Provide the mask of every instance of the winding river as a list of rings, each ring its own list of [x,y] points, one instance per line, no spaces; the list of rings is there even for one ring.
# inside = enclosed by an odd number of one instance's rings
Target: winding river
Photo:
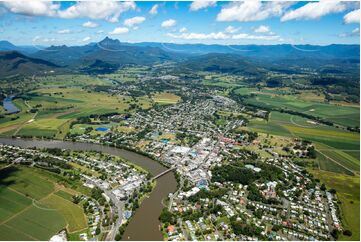
[[[146,240],[163,240],[159,227],[160,224],[158,218],[163,207],[160,201],[176,190],[177,183],[173,173],[171,172],[157,179],[157,184],[147,199],[145,199],[136,211],[127,227],[123,236],[123,240],[135,240],[139,241]],[[58,148],[71,150],[90,151],[92,150],[118,156],[144,168],[154,176],[166,170],[167,168],[153,160],[137,153],[113,147],[96,144],[76,142],[51,140],[16,139],[8,138],[0,138],[0,143],[17,146],[25,148],[33,147],[40,148]]]
[[[20,112],[20,109],[17,107],[15,105],[12,101],[14,97],[15,96],[9,96],[11,97],[6,97],[3,101],[3,108],[6,110],[7,114],[11,114],[15,113]]]

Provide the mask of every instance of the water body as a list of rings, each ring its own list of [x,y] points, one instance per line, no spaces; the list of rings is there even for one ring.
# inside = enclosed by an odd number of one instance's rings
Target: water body
[[[12,99],[15,97],[13,96],[9,96],[11,97],[6,97],[3,101],[3,106],[5,110],[6,110],[8,114],[12,114],[15,113],[20,112],[20,109],[16,107],[12,101]]]
[[[158,218],[163,207],[161,202],[169,193],[173,193],[176,189],[177,184],[174,174],[170,172],[159,178],[155,187],[149,196],[149,197],[144,200],[131,219],[127,227],[123,236],[123,240],[152,240],[163,240],[159,227],[160,224]],[[90,151],[92,150],[118,156],[144,168],[154,176],[168,169],[155,161],[149,158],[134,152],[112,147],[88,143],[48,140],[17,139],[7,138],[0,138],[0,143],[3,144],[12,145],[27,148],[33,147],[40,148],[57,148],[82,151]]]

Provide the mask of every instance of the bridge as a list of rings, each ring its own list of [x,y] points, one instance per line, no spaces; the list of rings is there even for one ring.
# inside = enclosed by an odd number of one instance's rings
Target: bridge
[[[151,180],[157,179],[162,176],[168,173],[169,172],[170,172],[176,169],[176,167],[171,167],[173,168],[170,168],[164,171],[153,177],[152,178]]]

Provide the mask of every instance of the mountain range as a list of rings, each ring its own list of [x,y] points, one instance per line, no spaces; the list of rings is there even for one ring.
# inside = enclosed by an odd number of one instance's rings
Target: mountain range
[[[37,48],[33,46],[17,46],[7,41],[0,41],[0,56],[1,64],[0,73],[3,77],[16,74],[21,75],[27,75],[56,69],[58,71],[67,70],[85,72],[93,74],[102,73],[110,73],[126,65],[148,65],[166,62],[177,62],[179,70],[195,70],[240,73],[255,75],[267,69],[280,70],[292,67],[313,67],[320,68],[324,65],[339,65],[343,67],[351,64],[352,68],[359,66],[360,52],[360,46],[335,44],[326,46],[308,45],[292,45],[288,44],[272,45],[229,45],[179,44],[144,42],[140,43],[127,43],[106,37],[102,41],[81,46],[66,46],[66,45]]]
[[[50,62],[41,59],[33,58],[24,55],[16,51],[2,51],[0,54],[0,76],[5,77],[23,75],[33,75],[41,73],[51,73],[62,69],[60,67]]]

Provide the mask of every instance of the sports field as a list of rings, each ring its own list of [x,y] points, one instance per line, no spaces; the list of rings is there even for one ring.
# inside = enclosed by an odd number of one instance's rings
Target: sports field
[[[51,179],[47,172],[36,168],[32,168],[15,166],[11,166],[0,170],[0,240],[48,240],[61,229],[66,228],[71,232],[87,228],[86,220],[82,208],[69,201],[62,197],[69,193],[61,190],[62,188]],[[63,195],[59,196],[59,192]]]
[[[164,92],[160,93],[157,93],[152,96],[153,101],[160,104],[174,104],[180,101],[181,98],[178,96],[172,93]]]

